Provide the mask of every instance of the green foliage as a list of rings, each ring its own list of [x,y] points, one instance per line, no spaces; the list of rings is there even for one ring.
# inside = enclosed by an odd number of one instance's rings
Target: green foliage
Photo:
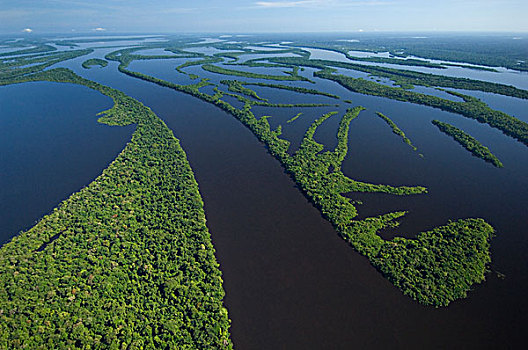
[[[503,165],[497,157],[491,153],[491,151],[485,146],[484,146],[477,140],[470,135],[459,129],[447,123],[441,122],[437,120],[433,120],[432,123],[439,128],[439,130],[448,135],[452,137],[452,138],[475,156],[484,160],[485,161],[490,163],[499,168],[503,167]]]
[[[278,57],[268,59],[269,61],[282,64],[306,66],[323,69],[330,67],[350,69],[367,73],[380,77],[387,78],[393,81],[398,85],[402,85],[409,87],[414,85],[421,86],[427,86],[444,87],[489,92],[524,99],[528,99],[528,91],[516,88],[512,86],[496,83],[471,79],[424,73],[413,71],[375,66],[368,66],[359,64],[316,59],[312,60],[294,57]]]
[[[388,124],[391,128],[394,134],[395,134],[401,137],[403,141],[407,144],[415,151],[417,151],[417,148],[413,145],[411,141],[405,134],[390,118],[379,112],[375,113]]]
[[[446,111],[456,113],[489,125],[518,140],[528,146],[528,124],[505,113],[491,109],[486,104],[475,98],[467,97],[464,102],[457,102],[430,95],[423,94],[405,90],[401,88],[391,87],[373,82],[360,78],[354,78],[342,75],[334,74],[328,69],[313,73],[318,77],[335,81],[352,91],[364,94],[377,96],[434,107]]]
[[[445,69],[450,66],[459,67],[476,70],[495,72],[499,72],[496,69],[487,67],[470,65],[457,63],[448,63],[444,62],[440,63],[434,63],[426,60],[420,59],[406,58],[407,55],[398,54],[394,52],[390,55],[394,56],[389,58],[383,57],[358,57],[350,54],[349,51],[355,51],[348,48],[341,47],[337,48],[332,45],[325,45],[321,44],[317,45],[305,45],[301,44],[301,46],[328,50],[338,52],[344,54],[349,59],[355,61],[379,63],[384,64],[388,64],[408,66],[414,66],[432,68],[441,69]],[[384,47],[376,51],[386,51],[385,47]],[[367,50],[356,50],[358,51],[371,52]]]
[[[177,71],[181,73],[186,74],[183,70],[184,68],[192,66],[203,65],[214,63],[222,62],[223,61],[221,58],[217,57],[207,57],[202,59],[194,61],[187,61],[176,68]]]
[[[338,170],[347,153],[348,131],[350,122],[358,115],[362,108],[358,107],[347,112],[341,121],[338,133],[338,145],[333,152],[320,153],[323,147],[312,139],[317,127],[334,113],[327,114],[315,121],[307,131],[300,148],[291,161],[285,161],[287,170],[293,173],[294,178],[297,183],[320,210],[334,225],[339,233],[357,250],[369,258],[373,265],[406,294],[424,304],[439,306],[444,306],[456,299],[465,297],[472,284],[482,281],[489,261],[489,243],[493,229],[481,219],[473,219],[461,220],[430,231],[418,234],[417,239],[396,238],[391,241],[384,241],[376,233],[382,229],[397,226],[395,220],[406,213],[397,212],[358,221],[353,220],[357,213],[353,204],[340,194],[350,191],[383,192],[401,195],[426,192],[424,187],[393,187],[385,185],[375,185],[357,182],[347,178]]]
[[[258,96],[258,94],[254,91],[250,89],[245,87],[241,82],[234,80],[222,80],[220,83],[228,86],[229,91],[235,92],[236,93],[240,93],[250,97],[252,97],[257,100],[264,101],[269,101],[266,99],[264,99]]]
[[[240,95],[228,93],[224,93],[218,90],[217,92],[233,97],[237,99],[241,102],[246,104],[268,107],[284,108],[305,107],[322,107],[331,106],[330,104],[318,103],[297,103],[293,104],[283,103],[271,103],[266,100],[262,100],[258,101],[252,100]],[[245,88],[241,88],[240,92],[244,91],[251,95],[250,89],[245,90]]]
[[[33,46],[35,47],[30,47],[25,49],[0,53],[0,57],[14,56],[30,54],[40,54],[54,51],[58,50],[56,48],[52,46],[47,44],[37,43],[29,43]]]
[[[16,77],[39,72],[53,65],[63,61],[80,57],[92,53],[93,49],[86,49],[82,50],[76,50],[47,54],[42,54],[18,57],[13,59],[6,59],[0,63],[0,82],[4,81],[8,81]]]
[[[430,304],[438,306],[446,306],[453,300],[466,297],[472,285],[485,280],[486,265],[491,261],[489,253],[490,246],[489,242],[494,232],[492,227],[481,219],[465,219],[456,221],[429,231],[418,234],[416,239],[395,238],[391,241],[385,241],[377,253],[370,260],[391,282],[403,291],[403,293],[424,304]]]
[[[288,124],[293,122],[299,118],[303,113],[301,112],[299,113],[287,121]]]
[[[230,62],[225,64],[228,65],[235,65],[253,67],[274,68],[289,68],[293,67],[291,65],[272,63],[267,62],[263,62],[261,58],[257,58],[259,59],[251,59],[246,61],[242,63],[236,63]]]
[[[258,83],[245,82],[241,82],[242,85],[257,86],[268,87],[278,89],[293,91],[304,94],[320,95],[330,97],[336,99],[340,99],[340,97],[336,95],[325,92],[320,91],[313,89],[309,89],[300,87],[278,84],[272,84],[264,83],[256,82]]]
[[[324,44],[320,43],[316,45],[310,44],[301,43],[293,44],[293,45],[303,47],[311,48],[320,49],[337,52],[342,54],[350,60],[368,62],[409,66],[415,66],[433,68],[441,69],[445,69],[444,65],[423,60],[411,59],[405,59],[407,60],[393,58],[377,57],[359,57],[348,54],[351,50],[341,46],[329,44]]]
[[[254,73],[236,70],[228,69],[221,67],[208,64],[204,64],[206,65],[202,65],[202,69],[214,73],[233,76],[237,76],[249,78],[270,80],[287,81],[299,81],[297,80],[309,81],[309,79],[303,77],[298,75],[292,74],[284,76],[282,75],[271,75]]]
[[[2,84],[44,80],[80,84],[96,90],[112,98],[116,104],[99,120],[111,125],[137,124],[136,129],[130,141],[119,155],[103,173],[89,185],[74,194],[32,228],[16,237],[0,249],[0,349],[26,348],[131,349],[209,349],[232,348],[228,330],[229,320],[222,302],[224,295],[220,270],[216,261],[197,183],[183,150],[171,131],[150,109],[119,91],[82,78],[65,69],[55,69],[1,83]]]
[[[245,47],[245,45],[237,44],[214,43],[212,44],[207,44],[219,50],[237,50],[233,52],[222,52],[214,54],[215,57],[223,57],[228,58],[232,60],[229,64],[236,64],[241,56],[246,55],[271,55],[291,53],[304,57],[307,57],[308,53],[305,51],[297,48],[277,49],[272,49],[268,46],[255,44],[254,46],[264,48],[260,50],[252,48]],[[246,62],[249,66],[252,64],[247,62],[253,60],[248,60],[240,65],[246,65]],[[275,67],[278,65],[274,65]]]
[[[92,67],[93,66],[99,66],[102,68],[107,66],[108,64],[109,63],[105,60],[96,58],[92,58],[87,60],[82,63],[82,67],[86,69],[88,69]]]
[[[411,55],[420,57],[481,65],[492,67],[505,67],[511,69],[523,71],[528,70],[528,57],[525,43],[521,41],[512,41],[510,37],[485,35],[478,37],[472,36],[450,35],[440,36],[436,35],[432,41],[432,37],[420,39],[403,36],[398,37],[392,36],[376,36],[368,37],[362,36],[359,42],[322,42],[296,43],[295,46],[316,46],[326,48],[333,48],[340,52],[356,51],[377,52],[385,52],[389,51],[391,55],[399,57],[407,57]]]
[[[203,57],[203,54],[189,51],[186,51],[180,48],[176,47],[169,47],[164,49],[166,50],[164,51],[175,53],[173,54],[179,55],[176,57],[195,58],[199,58]]]

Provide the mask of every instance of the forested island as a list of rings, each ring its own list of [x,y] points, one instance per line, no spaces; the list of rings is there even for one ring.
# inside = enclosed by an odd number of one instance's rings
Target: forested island
[[[411,141],[405,134],[391,119],[380,112],[375,113],[390,126],[394,134],[395,134],[401,137],[403,141],[407,144],[415,151],[417,151],[417,148],[413,145]]]
[[[105,60],[94,58],[93,59],[89,59],[83,62],[82,65],[83,68],[88,69],[92,67],[93,66],[98,66],[102,68],[106,67],[108,64],[109,63]]]
[[[439,130],[446,134],[450,136],[462,146],[470,152],[475,156],[484,160],[490,163],[499,168],[502,168],[503,166],[502,162],[494,155],[491,152],[486,146],[484,146],[476,139],[462,130],[451,125],[437,120],[433,120],[432,123],[439,128]]]

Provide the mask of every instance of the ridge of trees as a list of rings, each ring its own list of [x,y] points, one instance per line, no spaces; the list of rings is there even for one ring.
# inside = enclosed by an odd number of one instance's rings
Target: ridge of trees
[[[467,133],[460,129],[450,124],[436,120],[433,120],[431,123],[438,127],[439,130],[452,138],[463,147],[470,152],[475,156],[484,160],[485,161],[490,163],[496,167],[500,168],[504,167],[502,163],[489,149],[489,148],[483,145],[476,139]]]
[[[388,117],[382,113],[377,111],[376,115],[378,116],[388,124],[391,128],[394,134],[395,134],[401,137],[403,141],[407,144],[415,151],[417,151],[417,148],[413,145],[411,141],[399,127]]]

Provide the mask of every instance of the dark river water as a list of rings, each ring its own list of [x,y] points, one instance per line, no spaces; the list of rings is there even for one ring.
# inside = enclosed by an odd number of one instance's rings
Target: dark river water
[[[467,298],[440,309],[423,306],[404,296],[372,267],[367,260],[340,239],[332,227],[305,198],[279,164],[245,127],[228,114],[195,98],[117,73],[114,61],[105,68],[81,69],[84,57],[61,64],[87,78],[119,89],[144,103],[166,122],[180,140],[195,173],[204,200],[208,224],[223,274],[233,342],[238,349],[469,349],[521,348],[528,328],[528,231],[526,224],[528,197],[528,148],[492,128],[460,116],[421,106],[352,93],[332,82],[314,79],[310,68],[301,73],[317,83],[295,82],[290,84],[332,92],[367,108],[351,125],[348,155],[343,165],[344,173],[357,180],[398,185],[423,185],[429,188],[428,195],[401,197],[376,194],[349,195],[364,202],[358,209],[361,218],[400,209],[409,211],[398,230],[382,233],[387,238],[397,235],[409,236],[457,218],[482,217],[495,227],[497,235],[492,242],[492,269],[484,283],[474,287]],[[268,115],[272,128],[281,123],[294,151],[310,123],[327,111],[340,111],[318,128],[315,139],[330,148],[335,147],[340,115],[351,105],[328,98],[253,87],[259,94],[273,102],[309,102],[340,103],[338,107],[272,109],[260,107],[253,110],[257,116]],[[83,96],[89,96],[91,107],[80,106],[79,110],[100,130],[106,130],[115,136],[99,141],[105,149],[112,141],[115,146],[101,166],[90,166],[93,175],[69,175],[80,180],[71,192],[88,183],[123,146],[132,129],[102,127],[93,122],[93,114],[110,105],[108,100],[79,88]],[[491,149],[504,164],[504,169],[498,169],[471,155],[430,123],[433,118],[445,121],[465,130]],[[174,71],[175,63],[168,61],[136,61],[130,68],[172,81],[188,83],[188,78]],[[378,110],[394,120],[418,148],[417,153],[399,139],[376,114]],[[192,67],[187,69],[217,82],[224,77]],[[17,189],[28,193],[25,177],[31,175],[20,169]],[[36,83],[17,86],[19,99],[31,93]],[[66,90],[54,89],[54,96],[66,96],[71,87],[64,84]],[[53,167],[67,168],[67,161],[59,157]],[[292,124],[285,121],[300,112],[304,114]],[[110,49],[100,49],[91,56],[100,57]],[[26,226],[22,225],[8,230],[13,234]],[[3,102],[6,90],[12,94],[13,86],[1,91]],[[28,207],[39,205],[27,200]],[[506,278],[497,278],[497,272],[504,274]],[[498,106],[501,97],[493,96]],[[70,113],[56,113],[63,118]],[[57,97],[55,104],[66,99]],[[57,203],[49,201],[49,209]],[[33,98],[27,105],[35,105]]]
[[[97,113],[112,106],[111,99],[85,87],[69,84],[62,84],[46,82],[39,82],[0,87],[0,165],[0,245],[21,230],[29,228],[41,217],[50,211],[71,194],[89,183],[102,172],[123,148],[133,131],[133,127],[117,128],[97,123]]]

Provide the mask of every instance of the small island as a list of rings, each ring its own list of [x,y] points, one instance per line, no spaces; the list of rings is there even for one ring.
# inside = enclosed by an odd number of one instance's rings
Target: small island
[[[440,131],[452,137],[452,138],[475,156],[482,159],[487,162],[492,163],[495,167],[502,168],[503,166],[502,162],[485,146],[473,137],[465,132],[447,123],[441,122],[437,120],[433,120],[432,123],[439,128]]]
[[[391,128],[394,134],[395,134],[401,137],[403,141],[407,144],[415,151],[417,151],[417,148],[413,145],[411,141],[405,134],[391,119],[380,112],[375,113],[388,124]]]
[[[106,60],[96,58],[92,58],[87,60],[82,63],[82,67],[86,69],[89,69],[94,66],[98,66],[101,68],[107,67],[108,63]]]

